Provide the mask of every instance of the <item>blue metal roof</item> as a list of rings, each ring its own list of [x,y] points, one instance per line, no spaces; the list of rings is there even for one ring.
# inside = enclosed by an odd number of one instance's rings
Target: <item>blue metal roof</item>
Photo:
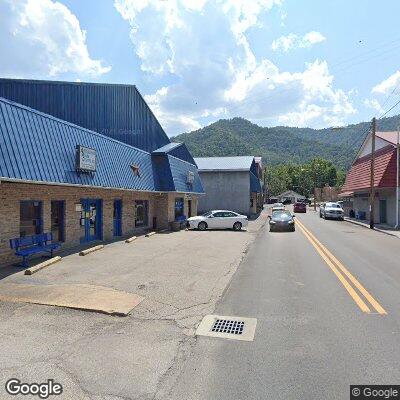
[[[195,166],[180,160],[178,171],[172,173],[168,163],[162,166],[168,169],[162,172],[167,179],[162,185],[159,178],[160,168],[154,164],[150,153],[89,130],[10,101],[0,97],[0,179],[7,180],[19,180],[43,183],[85,185],[97,187],[150,191],[173,190],[181,185],[174,185],[174,176],[194,169],[197,175],[197,170]],[[96,173],[80,173],[75,170],[75,158],[77,145],[93,148],[96,152]],[[134,174],[131,165],[139,165],[139,175]]]
[[[102,134],[140,149],[150,152],[171,142],[138,90],[134,85],[120,84],[73,82],[14,79],[0,78],[0,96],[77,125]]]
[[[250,171],[251,167],[254,162],[254,156],[235,156],[233,157],[213,157],[195,158],[194,160],[198,167],[199,171]]]
[[[250,172],[250,192],[252,192],[261,193],[262,189],[261,190],[261,185],[260,181],[256,175],[252,172]]]
[[[184,143],[172,142],[152,152],[152,154],[168,154],[176,157],[180,159],[188,162],[192,164],[196,165],[196,163],[189,151]]]

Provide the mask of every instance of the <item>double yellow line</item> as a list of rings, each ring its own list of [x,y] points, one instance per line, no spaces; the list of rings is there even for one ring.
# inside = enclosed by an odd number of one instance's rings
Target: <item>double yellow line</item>
[[[333,272],[362,311],[366,313],[371,313],[370,305],[378,314],[384,315],[388,314],[385,310],[352,274],[348,270],[325,246],[297,219],[296,224],[301,230]],[[364,299],[359,295],[361,294],[364,298]],[[359,293],[355,290],[358,289]],[[369,305],[366,305],[368,301]]]

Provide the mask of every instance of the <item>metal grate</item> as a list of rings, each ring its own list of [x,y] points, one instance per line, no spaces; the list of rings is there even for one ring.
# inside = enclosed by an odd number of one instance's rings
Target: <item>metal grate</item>
[[[222,333],[226,333],[231,334],[240,335],[243,333],[245,321],[238,321],[222,319],[216,319],[211,329],[212,332]]]

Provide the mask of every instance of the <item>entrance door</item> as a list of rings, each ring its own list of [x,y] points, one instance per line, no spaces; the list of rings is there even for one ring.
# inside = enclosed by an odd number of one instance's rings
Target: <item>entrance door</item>
[[[65,201],[51,201],[51,231],[53,235],[53,240],[62,242],[65,240],[64,233],[64,219]]]
[[[380,223],[387,223],[387,201],[385,200],[379,200],[379,207]]]
[[[122,236],[122,200],[114,200],[113,222],[113,224],[114,229],[113,232],[114,236],[119,237],[117,236]]]
[[[102,239],[102,201],[99,199],[82,199],[81,201],[82,207],[80,223],[82,228],[83,237],[81,237],[81,241],[84,242]]]
[[[42,209],[42,201],[20,201],[20,235],[21,237],[33,235],[42,233],[43,228]]]

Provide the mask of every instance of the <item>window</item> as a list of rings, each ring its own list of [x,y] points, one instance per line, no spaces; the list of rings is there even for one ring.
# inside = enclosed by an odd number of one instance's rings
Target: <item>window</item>
[[[182,198],[176,198],[175,201],[175,219],[184,215],[184,199]]]
[[[43,225],[42,220],[42,202],[38,201],[20,201],[20,235],[21,237],[33,235],[37,234],[42,233],[42,229]]]
[[[223,212],[217,212],[213,214],[215,218],[216,217],[225,217],[225,213]]]

